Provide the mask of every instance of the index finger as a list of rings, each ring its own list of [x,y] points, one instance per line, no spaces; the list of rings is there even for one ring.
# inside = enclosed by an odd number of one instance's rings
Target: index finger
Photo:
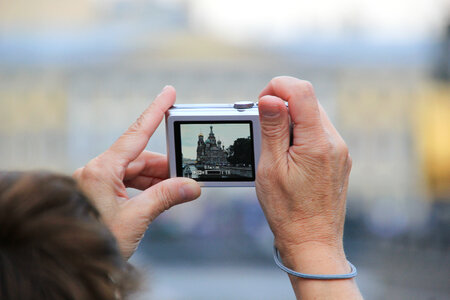
[[[303,138],[311,136],[311,133],[322,129],[319,106],[318,102],[315,95],[314,90],[310,82],[287,76],[274,77],[263,90],[259,96],[260,98],[266,95],[276,96],[288,102],[289,106],[289,113],[294,126],[293,133],[294,135],[293,144],[296,145],[300,144]]]
[[[166,86],[145,111],[141,115],[128,129],[104,154],[113,156],[114,158],[120,165],[125,166],[139,156],[145,148],[150,138],[161,122],[167,110],[175,103],[176,95],[175,89],[171,86]]]

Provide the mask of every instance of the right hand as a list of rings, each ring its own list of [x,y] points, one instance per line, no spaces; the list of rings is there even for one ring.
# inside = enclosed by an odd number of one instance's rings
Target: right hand
[[[351,160],[345,143],[328,118],[315,96],[313,88],[309,82],[290,77],[275,77],[260,94],[259,108],[262,138],[262,149],[256,177],[256,191],[262,207],[275,238],[275,244],[279,250],[285,264],[306,273],[327,274],[345,273],[349,272],[343,249],[342,240],[348,179],[351,167]],[[293,144],[290,146],[290,120],[293,124]],[[319,264],[330,257],[330,263]],[[285,106],[284,101],[288,101],[289,109]]]
[[[165,112],[175,103],[176,93],[173,87],[167,85],[153,102],[117,141],[106,151],[90,161],[87,165],[79,169],[74,173],[74,177],[84,192],[88,195],[102,215],[102,219],[115,236],[118,242],[122,255],[127,259],[134,253],[149,225],[154,219],[164,211],[175,205],[196,199],[201,193],[200,187],[196,181],[188,178],[168,178],[169,173],[167,157],[168,156],[144,150],[149,140],[164,117]],[[127,186],[141,190],[142,192],[132,197],[126,191]]]

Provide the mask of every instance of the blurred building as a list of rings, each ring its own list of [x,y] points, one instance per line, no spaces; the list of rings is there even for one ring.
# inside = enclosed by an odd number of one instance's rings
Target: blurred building
[[[450,202],[450,141],[449,137],[450,133],[450,85],[446,82],[432,82],[425,86],[420,94],[418,103],[416,107],[416,117],[414,130],[417,138],[417,146],[420,152],[420,164],[423,171],[425,182],[429,193],[433,200]]]
[[[73,1],[63,0],[41,0],[37,1],[16,0],[12,1],[0,1],[0,32],[4,33],[12,30],[17,31],[28,31],[39,28],[53,29],[55,28],[64,28],[78,26],[85,26],[95,19],[94,1],[86,0]]]
[[[418,117],[416,130],[419,138],[419,148],[421,152],[422,158],[421,162],[426,176],[426,181],[433,199],[450,202],[450,140],[448,137],[450,134],[450,19],[447,24],[440,43],[434,75],[435,75],[435,81],[431,82],[423,89],[417,111]]]
[[[429,213],[427,202],[427,196],[415,143],[416,135],[414,131],[415,106],[419,100],[420,85],[425,79],[425,73],[418,71],[413,67],[396,66],[390,67],[385,66],[381,68],[344,70],[339,77],[337,107],[338,128],[348,144],[354,162],[350,182],[349,193],[351,208],[361,212],[370,227],[381,235],[395,235],[413,226],[423,225],[427,220]]]
[[[447,118],[445,114],[448,92],[445,88],[436,89],[430,81],[428,67],[414,62],[352,65],[328,59],[318,64],[317,57],[306,52],[293,52],[258,45],[247,47],[229,44],[218,38],[189,30],[189,4],[169,7],[154,1],[81,1],[75,2],[45,0],[28,8],[26,1],[16,1],[11,4],[0,3],[0,132],[0,163],[3,168],[49,168],[69,173],[108,147],[148,104],[164,85],[171,84],[177,88],[178,101],[182,103],[230,102],[240,100],[256,100],[259,92],[274,76],[285,74],[309,80],[313,83],[321,102],[349,145],[354,162],[349,193],[349,215],[360,216],[380,235],[394,235],[425,222],[429,214],[429,199],[437,197],[448,199],[448,167],[444,161],[447,156],[445,130]],[[148,144],[153,151],[165,152],[165,135],[160,129]],[[430,103],[443,103],[436,106],[427,105],[419,115],[415,109],[424,99],[433,99]],[[429,141],[435,129],[439,132],[434,144]],[[35,8],[39,13],[33,14],[30,8]]]
[[[369,41],[361,25],[365,19],[374,31],[379,24],[385,30],[404,22],[422,28],[421,19],[413,16],[422,14],[428,19],[438,5],[433,1],[403,1],[390,5],[387,0],[375,3],[353,0],[339,5],[338,12],[314,2],[305,10],[310,14],[301,20],[306,28],[284,28],[263,20],[276,29],[269,37],[259,30],[259,43],[252,34],[241,44],[228,41],[237,41],[204,27],[215,20],[209,15],[198,22],[191,20],[205,1],[121,0],[13,0],[0,2],[0,169],[50,169],[69,174],[109,147],[149,104],[166,84],[176,86],[178,103],[233,102],[239,100],[257,100],[258,94],[271,78],[278,75],[290,75],[311,81],[322,105],[349,147],[353,162],[349,191],[345,241],[347,255],[358,267],[361,275],[358,280],[368,299],[445,299],[448,294],[448,260],[450,211],[450,138],[450,90],[448,82],[449,32],[437,48],[434,40],[418,41],[406,34],[399,39]],[[226,289],[231,296],[222,298],[268,299],[283,298],[291,287],[278,285],[272,278],[287,279],[270,265],[263,274],[260,269],[248,274],[252,263],[270,264],[273,237],[256,198],[254,189],[203,189],[199,200],[176,207],[160,216],[151,226],[135,258],[156,259],[160,269],[151,267],[151,281],[166,297],[144,295],[143,299],[213,299]],[[151,138],[147,148],[157,152],[166,152],[166,138],[162,124]],[[399,22],[394,13],[415,6],[415,14],[406,13]],[[281,43],[274,32],[291,37],[290,43]],[[219,268],[197,269],[198,265],[209,261]],[[239,278],[256,278],[252,286]],[[348,29],[343,36],[333,35],[341,28]],[[327,23],[316,22],[316,18],[327,16]],[[166,277],[166,285],[160,283],[157,276]],[[366,4],[373,9],[359,12]],[[328,41],[321,32],[331,32]],[[261,282],[269,282],[260,292]],[[229,267],[238,261],[239,269]],[[274,272],[281,277],[265,276]],[[241,12],[241,20],[248,21]]]
[[[58,170],[65,169],[70,165],[67,159],[67,142],[68,138],[67,131],[67,97],[63,87],[53,83],[51,77],[44,80],[45,84],[40,80],[36,82],[25,74],[17,78],[17,74],[12,75],[8,74],[0,74],[0,163],[1,169],[23,169],[38,168]],[[22,86],[26,80],[26,87]]]

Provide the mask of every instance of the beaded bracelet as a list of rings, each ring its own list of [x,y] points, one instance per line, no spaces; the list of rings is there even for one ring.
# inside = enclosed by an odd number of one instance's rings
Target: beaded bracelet
[[[321,275],[311,274],[300,273],[292,270],[283,265],[281,261],[280,255],[278,250],[274,244],[273,250],[273,254],[274,260],[277,266],[284,271],[294,276],[309,279],[329,280],[338,279],[347,279],[355,277],[357,274],[357,270],[355,266],[351,263],[347,261],[351,268],[351,269],[350,273],[346,274]]]

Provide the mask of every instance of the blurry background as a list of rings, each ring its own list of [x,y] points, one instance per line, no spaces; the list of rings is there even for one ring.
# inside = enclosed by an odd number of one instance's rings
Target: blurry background
[[[354,163],[350,182],[345,240],[348,257],[359,269],[358,282],[366,299],[449,299],[450,289],[450,0],[364,0],[318,1],[284,0],[271,1],[153,0],[0,0],[0,169],[51,169],[69,174],[106,149],[137,117],[167,83],[176,86],[179,103],[233,102],[239,100],[256,100],[261,89],[276,75],[289,75],[312,81],[321,102],[348,144]],[[205,189],[199,201],[171,209],[153,223],[132,262],[145,273],[146,289],[139,299],[294,299],[287,276],[275,267],[271,257],[272,237],[252,188]],[[165,153],[165,132],[162,124],[148,145],[148,149]]]

